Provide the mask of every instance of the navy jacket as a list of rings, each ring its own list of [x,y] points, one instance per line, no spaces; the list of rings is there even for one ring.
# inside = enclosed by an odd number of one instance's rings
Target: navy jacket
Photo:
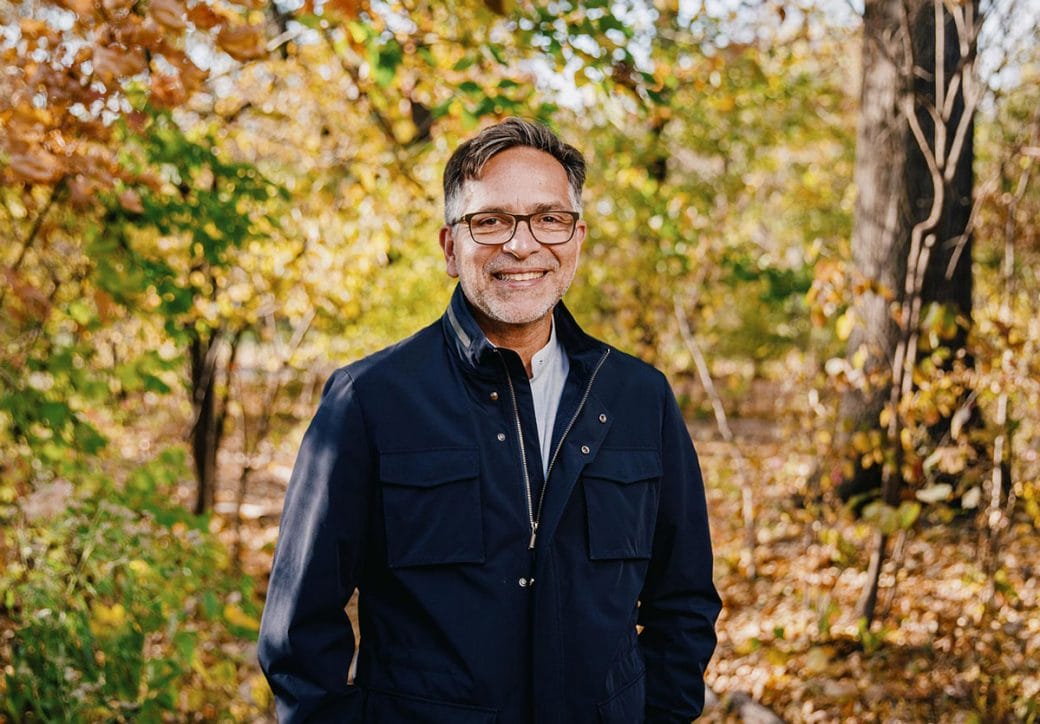
[[[703,673],[716,643],[714,624],[721,605],[712,581],[712,559],[703,485],[694,448],[668,384],[659,371],[584,334],[561,303],[554,312],[558,336],[570,359],[570,369],[555,422],[552,461],[533,551],[525,476],[529,479],[535,508],[544,481],[530,387],[519,355],[488,343],[458,287],[444,318],[408,339],[332,374],[304,441],[289,485],[260,636],[259,659],[276,696],[281,722],[320,721],[377,724],[546,724],[687,722],[702,710],[704,694]],[[356,586],[359,592],[360,644],[355,684],[346,683],[355,642],[344,607]]]

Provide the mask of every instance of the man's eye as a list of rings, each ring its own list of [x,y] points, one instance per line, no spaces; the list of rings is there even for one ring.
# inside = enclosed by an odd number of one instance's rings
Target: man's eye
[[[497,227],[506,223],[501,217],[493,216],[487,216],[485,217],[477,217],[473,219],[473,223],[478,227],[484,229],[492,229]]]
[[[550,212],[548,213],[542,214],[535,218],[535,222],[539,224],[556,225],[569,223],[569,218],[555,212]]]

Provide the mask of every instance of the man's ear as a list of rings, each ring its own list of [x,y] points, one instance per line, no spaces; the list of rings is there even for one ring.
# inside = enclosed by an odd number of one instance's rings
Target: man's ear
[[[453,278],[458,278],[459,274],[455,253],[455,242],[451,226],[443,226],[440,230],[439,239],[446,263],[446,273]]]
[[[587,223],[583,220],[579,220],[576,226],[574,239],[576,240],[578,248],[580,251],[587,234]]]

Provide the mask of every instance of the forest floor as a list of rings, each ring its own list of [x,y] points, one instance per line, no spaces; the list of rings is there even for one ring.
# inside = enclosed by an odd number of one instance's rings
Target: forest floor
[[[1001,539],[997,573],[988,577],[981,566],[979,528],[967,517],[941,523],[936,515],[923,515],[883,570],[877,620],[868,632],[854,614],[864,580],[872,529],[825,496],[807,495],[808,480],[816,464],[798,439],[797,404],[783,384],[763,382],[744,392],[752,403],[734,405],[734,443],[747,459],[755,513],[754,578],[748,578],[741,485],[734,447],[720,437],[712,420],[701,416],[690,425],[704,471],[715,552],[715,576],[725,607],[718,623],[719,646],[707,674],[708,685],[720,697],[702,718],[708,722],[741,721],[738,704],[748,696],[787,722],[995,722],[1040,721],[1040,534],[1031,520],[1017,519]],[[269,466],[251,479],[242,510],[243,567],[264,591],[277,532],[278,516],[298,437],[290,435]],[[219,491],[215,526],[231,542],[236,482],[227,482]],[[237,481],[238,471],[230,462],[222,468],[224,481]]]

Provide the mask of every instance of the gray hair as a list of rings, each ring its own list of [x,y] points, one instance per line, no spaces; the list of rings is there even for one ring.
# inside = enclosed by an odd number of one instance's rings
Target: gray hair
[[[452,155],[445,168],[443,178],[446,223],[452,223],[461,214],[462,188],[466,180],[479,178],[487,162],[497,154],[514,147],[530,147],[547,153],[556,159],[564,168],[568,178],[571,201],[577,211],[581,211],[581,195],[586,173],[584,156],[574,147],[564,142],[547,126],[515,117],[511,117],[499,123],[485,128],[477,135],[461,144]]]

